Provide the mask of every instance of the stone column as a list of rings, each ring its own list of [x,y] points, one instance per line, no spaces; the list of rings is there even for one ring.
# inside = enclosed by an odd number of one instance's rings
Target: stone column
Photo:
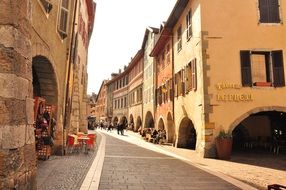
[[[30,0],[23,0],[19,1],[11,0],[1,0],[0,5],[1,9],[0,14],[0,98],[0,189],[36,189],[36,160],[33,121],[32,77],[31,39],[31,4]]]

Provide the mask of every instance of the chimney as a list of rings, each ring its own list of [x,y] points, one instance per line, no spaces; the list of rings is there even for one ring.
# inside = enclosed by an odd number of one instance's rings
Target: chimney
[[[116,73],[112,73],[111,76],[111,80],[115,78],[118,74]]]
[[[119,69],[119,74],[121,74],[121,69]]]
[[[128,66],[124,65],[124,71],[128,68],[126,67]]]

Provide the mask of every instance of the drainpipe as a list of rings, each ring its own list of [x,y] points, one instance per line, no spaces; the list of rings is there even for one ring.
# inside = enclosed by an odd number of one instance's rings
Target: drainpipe
[[[172,82],[171,86],[172,84],[172,92],[173,90],[172,94],[173,98],[172,104],[174,105],[172,105],[173,117],[173,125],[175,126],[173,126],[175,129],[174,128],[175,135],[174,133],[175,137],[175,140],[174,138],[175,143],[175,147],[176,147],[177,141],[177,137],[176,133],[175,120],[176,122],[175,117],[175,100],[174,89],[175,91],[174,86],[174,78],[175,80],[174,71],[174,40],[173,33],[172,31],[171,36],[172,40],[171,38],[172,47],[171,45],[172,49],[172,78],[173,78]]]
[[[70,46],[69,58],[68,65],[68,71],[67,82],[66,89],[65,106],[64,118],[63,129],[63,142],[62,151],[64,156],[65,154],[65,145],[66,147],[65,138],[65,130],[67,127],[67,114],[68,116],[67,110],[67,106],[69,95],[70,76],[70,75],[72,64],[72,60],[71,62],[72,57],[71,57],[73,49],[74,43],[75,24],[75,23],[77,11],[78,0],[75,0],[74,9],[75,10],[73,15],[72,28]]]

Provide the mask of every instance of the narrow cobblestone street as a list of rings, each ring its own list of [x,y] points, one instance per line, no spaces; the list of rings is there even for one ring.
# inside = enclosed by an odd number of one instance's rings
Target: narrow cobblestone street
[[[240,189],[221,179],[178,159],[158,153],[118,139],[112,136],[106,135],[106,150],[104,164],[99,186],[99,189],[152,189],[156,190],[161,189],[228,189]]]

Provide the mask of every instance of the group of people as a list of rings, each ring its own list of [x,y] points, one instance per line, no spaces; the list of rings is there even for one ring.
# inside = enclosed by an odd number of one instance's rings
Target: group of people
[[[140,128],[139,133],[142,137],[143,138],[148,141],[151,141],[156,144],[160,144],[166,140],[166,131],[163,129],[158,129],[158,130],[154,128],[143,128],[145,129],[141,129]]]
[[[160,144],[166,140],[166,131],[163,129],[148,128],[143,128],[142,130],[141,126],[138,130],[139,133],[142,137],[143,138],[148,141],[151,141],[156,144]],[[120,123],[115,122],[113,123],[110,121],[101,121],[97,124],[96,128],[98,128],[106,130],[110,132],[115,128],[117,129],[117,134],[120,135],[124,135],[124,129],[127,129],[128,124],[123,122],[118,122]],[[133,123],[131,123],[129,129],[133,130]]]
[[[124,129],[126,129],[127,124],[125,124],[121,122],[122,123],[116,123],[118,122],[113,123],[109,121],[100,121],[97,126],[96,128],[107,130],[107,132],[111,132],[115,127],[117,129],[117,133],[123,135],[124,135]]]

